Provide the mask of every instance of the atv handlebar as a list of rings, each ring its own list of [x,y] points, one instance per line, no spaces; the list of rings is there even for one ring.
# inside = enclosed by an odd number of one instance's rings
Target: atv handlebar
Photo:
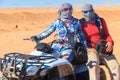
[[[37,45],[38,43],[38,41],[35,41],[30,38],[23,38],[23,40],[29,40],[35,42],[36,42]]]

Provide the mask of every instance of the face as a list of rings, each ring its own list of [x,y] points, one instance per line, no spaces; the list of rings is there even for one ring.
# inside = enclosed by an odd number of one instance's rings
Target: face
[[[91,21],[93,19],[94,15],[95,14],[93,9],[85,9],[87,10],[82,10],[83,15],[86,20],[87,21]]]
[[[64,8],[63,7],[62,12],[67,12],[71,10],[70,8]]]
[[[67,18],[71,17],[72,13],[72,9],[70,8],[65,8],[61,9],[60,17],[61,16],[63,18]]]

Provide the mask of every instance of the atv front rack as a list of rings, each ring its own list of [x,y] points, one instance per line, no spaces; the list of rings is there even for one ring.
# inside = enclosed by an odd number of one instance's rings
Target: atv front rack
[[[1,70],[3,74],[6,78],[12,78],[10,77],[15,78],[19,78],[27,76],[32,76],[36,75],[42,70],[44,63],[45,60],[51,59],[55,59],[54,56],[37,56],[29,55],[18,53],[9,53],[5,55],[3,59],[1,59],[1,64],[2,62],[1,66]],[[34,73],[30,74],[28,73],[30,70],[27,71],[27,69],[31,66],[35,66],[39,69],[33,74]]]

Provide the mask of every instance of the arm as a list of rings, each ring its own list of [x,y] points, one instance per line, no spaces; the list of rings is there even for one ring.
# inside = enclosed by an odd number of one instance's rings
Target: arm
[[[107,52],[111,52],[113,49],[114,42],[110,34],[109,33],[107,26],[107,25],[104,19],[102,19],[102,23],[104,28],[103,31],[104,29],[104,35],[105,33],[107,43],[106,46],[107,47],[106,50]]]
[[[109,33],[107,25],[104,19],[102,17],[102,20],[103,28],[106,39],[107,42],[112,42],[112,45],[114,45],[114,42],[110,34]]]
[[[55,25],[56,27],[55,22],[55,20],[48,29],[41,33],[37,35],[37,39],[40,40],[42,40],[46,38],[53,33],[56,29]]]

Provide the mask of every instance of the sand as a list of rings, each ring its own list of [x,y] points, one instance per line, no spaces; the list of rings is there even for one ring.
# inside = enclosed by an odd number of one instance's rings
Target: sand
[[[29,54],[33,49],[36,44],[37,43],[35,43],[31,41],[23,40],[23,38],[28,38],[41,32],[48,28],[54,19],[56,19],[58,15],[57,13],[57,9],[55,8],[21,8],[7,9],[3,8],[5,9],[0,9],[0,57],[2,58],[6,53],[17,52],[25,54]],[[108,26],[109,31],[112,37],[115,42],[114,49],[114,53],[119,63],[120,61],[120,54],[119,56],[120,48],[120,41],[119,43],[120,37],[119,38],[120,31],[119,33],[120,27],[119,28],[120,22],[120,6],[116,6],[118,7],[95,7],[95,11],[97,12],[99,16],[103,17],[106,21]],[[73,16],[78,18],[82,18],[81,11],[81,9],[79,8],[74,8],[73,15]],[[54,32],[52,35],[44,40],[40,41],[43,42],[49,42],[53,40],[54,38]],[[104,68],[106,72],[107,76],[107,80],[110,80],[108,71]]]

